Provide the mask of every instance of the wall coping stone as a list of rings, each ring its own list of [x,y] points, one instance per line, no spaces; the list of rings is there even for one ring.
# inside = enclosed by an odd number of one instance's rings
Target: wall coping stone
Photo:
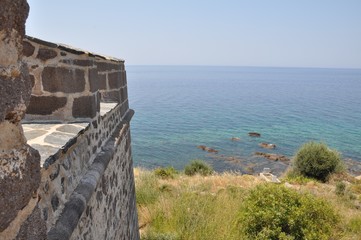
[[[95,190],[97,185],[101,179],[108,164],[115,152],[114,146],[118,137],[123,135],[123,130],[129,126],[130,121],[134,114],[133,110],[129,109],[127,114],[118,126],[110,138],[97,156],[87,172],[83,177],[65,205],[61,215],[55,224],[50,230],[48,234],[48,240],[69,239],[74,230],[77,226],[80,218],[86,208],[86,206]]]
[[[126,61],[123,59],[121,59],[107,56],[98,54],[84,50],[77,48],[64,44],[58,43],[54,43],[50,42],[26,35],[24,38],[25,39],[26,39],[51,48],[58,48],[58,49],[78,55],[85,54],[91,57],[97,57],[102,59],[107,60],[114,62],[120,62],[124,63]]]

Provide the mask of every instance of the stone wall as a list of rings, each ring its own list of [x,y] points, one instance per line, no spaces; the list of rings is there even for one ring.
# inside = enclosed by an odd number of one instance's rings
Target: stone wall
[[[80,121],[94,119],[99,111],[99,102],[116,102],[120,103],[124,102],[127,97],[126,80],[126,75],[123,60],[98,55],[82,50],[69,47],[69,46],[47,42],[42,40],[27,36],[24,40],[24,50],[23,48],[24,60],[27,63],[33,87],[30,102],[25,120],[32,121],[46,121],[48,122],[52,120],[65,122]]]
[[[31,239],[35,235],[41,240],[45,235],[45,227],[44,223],[40,217],[40,211],[37,206],[37,191],[40,181],[40,157],[38,151],[27,145],[26,141],[20,121],[23,117],[30,98],[31,90],[31,83],[26,64],[23,60],[22,55],[23,46],[22,42],[25,32],[25,22],[28,15],[29,7],[26,0],[0,0],[0,116],[0,239],[13,239],[25,235],[27,239]]]
[[[103,239],[139,239],[138,231],[137,214],[135,203],[134,184],[130,142],[129,122],[134,112],[119,105],[115,109],[94,121],[65,147],[45,162],[42,172],[42,179],[39,194],[41,198],[39,205],[42,211],[42,215],[47,224],[49,232],[49,239]]]
[[[30,37],[25,37],[24,27],[29,8],[25,0],[0,0],[0,184],[0,239],[139,239],[131,149],[130,124],[134,111],[129,108],[124,60],[105,57],[63,45],[51,43]],[[43,122],[85,122],[89,124],[54,154],[43,160],[41,167],[39,152],[27,145],[20,120],[28,123],[35,122],[39,125]],[[114,108],[102,115],[100,111],[100,102],[114,102]]]

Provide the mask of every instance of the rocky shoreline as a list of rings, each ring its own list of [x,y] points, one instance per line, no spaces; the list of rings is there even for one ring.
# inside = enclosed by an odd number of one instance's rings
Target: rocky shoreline
[[[262,151],[258,151],[254,152],[252,156],[230,156],[213,147],[209,147],[204,145],[199,145],[196,147],[208,153],[206,156],[214,160],[223,161],[241,168],[243,173],[248,174],[257,174],[262,171],[263,167],[271,168],[272,172],[279,176],[283,174],[288,168],[292,162],[292,157],[287,156],[278,153],[268,152],[276,149],[276,144],[272,143],[264,142],[259,142],[258,145],[261,149],[269,150],[266,152]],[[346,168],[349,174],[353,176],[359,176],[361,179],[361,163],[357,161],[350,158],[343,159]],[[248,135],[249,138],[261,138],[261,133],[255,132],[249,132]],[[240,137],[232,137],[229,139],[233,142],[242,142]]]

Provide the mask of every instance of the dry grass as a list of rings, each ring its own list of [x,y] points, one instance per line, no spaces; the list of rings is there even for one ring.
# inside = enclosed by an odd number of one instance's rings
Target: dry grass
[[[250,175],[241,175],[237,173],[229,173],[215,174],[208,176],[187,176],[181,173],[174,178],[164,179],[158,178],[150,171],[142,169],[135,169],[134,173],[136,184],[139,221],[142,239],[239,239],[234,230],[235,220],[243,199],[247,194],[248,190],[263,182],[259,177]],[[327,183],[321,183],[313,180],[301,181],[301,183],[293,182],[289,179],[282,181],[285,185],[298,191],[310,193],[329,202],[341,217],[341,224],[335,227],[336,234],[338,239],[354,239],[361,240],[361,181],[356,180],[352,177],[346,176],[336,176]],[[335,194],[335,185],[336,181],[345,181],[347,187],[344,195],[340,196]]]

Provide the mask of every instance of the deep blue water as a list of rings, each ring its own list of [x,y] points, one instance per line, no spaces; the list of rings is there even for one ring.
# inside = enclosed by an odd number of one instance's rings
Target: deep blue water
[[[192,159],[202,159],[212,164],[216,170],[244,170],[246,164],[258,170],[269,164],[275,168],[284,166],[280,163],[272,164],[267,160],[253,156],[256,151],[272,152],[292,156],[300,145],[311,140],[322,141],[341,152],[344,158],[350,158],[361,162],[361,69],[318,69],[296,68],[225,67],[174,66],[127,66],[128,87],[130,106],[136,113],[132,121],[132,148],[135,165],[150,168],[161,166],[173,166],[180,169]],[[204,145],[220,150],[217,155],[204,152],[196,147],[198,145]],[[257,145],[261,142],[269,142],[277,145],[276,150],[264,150]],[[261,138],[251,138],[246,134],[252,131],[262,133]],[[243,163],[226,161],[226,157],[235,157]],[[236,142],[229,140],[233,137],[240,137],[240,141]]]

